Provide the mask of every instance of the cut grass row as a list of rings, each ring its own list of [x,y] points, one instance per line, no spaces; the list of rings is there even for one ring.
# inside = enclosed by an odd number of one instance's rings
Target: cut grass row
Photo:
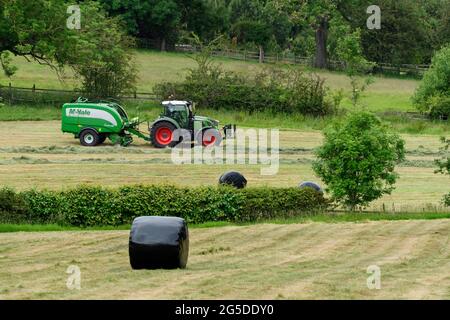
[[[196,111],[198,114],[208,116],[220,120],[221,124],[233,123],[241,127],[268,128],[275,128],[289,130],[300,130],[307,131],[322,130],[332,121],[344,117],[340,116],[317,118],[300,115],[295,115],[265,112],[261,112],[251,113],[245,112],[205,109]],[[446,121],[432,121],[424,119],[414,119],[410,118],[406,115],[387,115],[379,114],[384,122],[393,130],[399,133],[412,134],[423,134],[444,135],[450,132],[450,122]],[[6,122],[23,121],[48,121],[61,119],[61,111],[60,107],[41,106],[5,106],[0,108],[0,121]],[[158,105],[154,103],[143,103],[141,104],[131,103],[124,105],[131,117],[140,116],[141,120],[153,122],[161,113],[163,109]]]
[[[213,222],[213,221],[200,224],[190,224],[189,227],[194,229],[201,228],[213,228],[235,226],[249,226],[259,224],[277,224],[281,225],[292,224],[302,224],[315,222],[320,223],[347,223],[351,222],[358,223],[362,223],[372,221],[393,221],[416,220],[427,220],[450,219],[450,212],[407,212],[391,213],[369,212],[331,212],[321,214],[300,216],[291,218],[266,220],[250,223]],[[131,225],[111,226],[102,226],[79,228],[81,227],[66,226],[54,224],[0,224],[0,233],[27,232],[48,232],[71,231],[99,231],[122,230],[130,230]]]

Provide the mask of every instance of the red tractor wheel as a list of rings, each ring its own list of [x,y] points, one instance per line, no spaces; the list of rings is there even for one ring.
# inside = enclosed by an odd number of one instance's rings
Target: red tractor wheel
[[[219,131],[215,129],[204,129],[200,137],[198,142],[202,144],[202,146],[206,147],[213,146],[219,146],[221,143],[223,139]]]
[[[172,124],[168,122],[161,122],[154,125],[151,131],[151,136],[152,144],[156,147],[158,148],[173,147],[179,142],[173,141],[173,133],[176,129],[176,127]]]

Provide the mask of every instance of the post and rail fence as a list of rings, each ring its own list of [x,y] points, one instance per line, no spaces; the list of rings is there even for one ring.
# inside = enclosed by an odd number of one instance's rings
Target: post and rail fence
[[[395,64],[377,63],[373,70],[375,73],[399,75],[402,76],[407,75],[420,78],[429,69],[430,65]],[[292,53],[283,52],[285,53],[268,53],[264,54],[263,60],[265,63],[290,64],[300,65],[313,68],[314,66],[314,57],[304,57],[296,55]],[[260,61],[260,51],[254,51],[235,49],[222,49],[220,50],[214,50],[211,54],[216,57],[226,58],[244,61]],[[200,48],[191,45],[183,44],[177,44],[175,47],[175,51],[190,54],[199,52]],[[328,69],[334,71],[345,71],[346,67],[345,62],[336,60],[328,60]]]
[[[41,104],[46,105],[57,105],[75,100],[79,97],[84,95],[83,91],[75,90],[49,89],[37,88],[35,84],[31,88],[21,87],[15,87],[10,83],[6,86],[0,84],[0,97],[3,102],[10,105],[21,104],[33,104],[37,105]],[[120,97],[120,100],[127,101],[158,101],[158,100],[155,94],[150,92],[134,92],[132,93],[126,94]]]

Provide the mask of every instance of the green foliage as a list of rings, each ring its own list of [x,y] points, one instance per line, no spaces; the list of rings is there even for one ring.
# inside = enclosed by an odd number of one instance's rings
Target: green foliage
[[[82,78],[83,88],[90,97],[115,97],[128,90],[133,91],[136,78],[136,72],[133,65],[129,49],[133,43],[124,32],[120,19],[108,18],[97,2],[93,1],[84,1],[80,3],[81,15],[81,30],[72,30],[66,27],[68,15],[67,10],[68,6],[74,4],[66,0],[54,0],[50,1],[42,0],[31,1],[25,0],[1,0],[0,5],[0,65],[7,76],[12,76],[16,69],[11,63],[10,54],[26,57],[51,67],[61,75],[65,66],[70,66],[75,72],[76,76]]]
[[[0,189],[0,222],[5,223],[17,222],[46,223],[57,223],[62,225],[86,227],[91,226],[115,226],[131,223],[135,217],[152,215],[161,216],[179,216],[191,223],[199,223],[215,221],[241,222],[246,221],[255,221],[272,217],[284,217],[315,212],[325,208],[327,203],[323,196],[311,189],[304,189],[294,188],[280,189],[262,188],[239,190],[228,187],[215,187],[179,188],[171,186],[147,186],[137,185],[114,189],[86,186],[64,191],[40,191],[34,190],[17,193],[9,189]]]
[[[335,201],[348,207],[353,211],[359,206],[365,207],[372,201],[378,199],[384,194],[390,194],[394,188],[397,176],[394,170],[396,163],[405,159],[404,141],[395,134],[391,134],[376,116],[370,113],[362,112],[350,115],[343,123],[336,122],[325,131],[325,142],[316,152],[318,160],[314,162],[313,168],[316,173],[327,185]]]
[[[314,212],[325,208],[326,204],[321,193],[309,188],[304,189],[294,188],[271,189],[267,188],[256,188],[249,189],[244,192],[243,210],[240,216],[240,221],[248,221],[263,220],[277,218],[287,218],[297,216],[300,208],[308,212]]]
[[[358,105],[361,98],[364,92],[370,85],[374,83],[374,78],[370,76],[365,78],[363,75],[371,71],[375,65],[374,63],[370,62],[364,57],[361,45],[361,30],[359,29],[351,33],[349,27],[344,27],[343,30],[347,29],[347,34],[338,42],[336,50],[338,58],[346,64],[345,69],[347,76],[349,77],[352,88],[351,96],[351,100],[354,107]]]
[[[413,100],[417,108],[422,112],[427,113],[431,116],[435,117],[442,116],[448,117],[450,113],[450,46],[449,44],[435,54],[432,61],[432,65],[429,71],[425,75],[413,98]]]
[[[450,149],[450,139],[445,139],[447,138],[443,137],[441,139],[443,145],[440,149],[441,152],[447,155],[439,159],[435,160],[435,164],[437,165],[438,169],[436,173],[446,174],[450,175],[450,153],[449,155]]]
[[[438,173],[450,175],[450,139],[445,139],[447,138],[443,137],[441,139],[443,145],[440,149],[440,151],[446,155],[441,158],[442,159],[437,159],[436,158],[435,163],[437,167],[436,173]],[[443,201],[444,205],[449,206],[450,206],[450,193],[449,193],[444,196]]]
[[[450,193],[449,193],[445,195],[443,199],[443,204],[446,206],[450,207]]]
[[[133,45],[133,40],[123,32],[123,26],[121,22],[118,18],[113,18],[105,19],[105,14],[95,3],[82,6],[82,10],[83,22],[82,31],[73,36],[74,42],[74,46],[73,50],[77,53],[76,57],[67,63],[74,69],[76,76],[82,77],[82,89],[89,98],[116,98],[122,93],[127,93],[135,91],[135,86],[137,79],[137,70],[133,62],[133,58],[130,49]]]
[[[26,222],[27,220],[28,207],[23,198],[17,193],[13,190],[8,188],[2,188],[0,191],[0,220],[3,222],[11,223]]]
[[[161,100],[172,99],[191,100],[196,102],[198,107],[205,108],[246,111],[251,112],[261,111],[293,113],[316,116],[322,116],[333,113],[333,104],[328,97],[328,92],[323,79],[318,76],[307,75],[297,68],[288,69],[266,68],[252,77],[246,77],[237,73],[224,71],[221,66],[214,64],[211,60],[210,47],[206,46],[202,52],[194,57],[199,66],[195,69],[191,69],[184,82],[167,82],[155,86],[154,91]]]
[[[3,51],[5,52],[0,52],[0,66],[1,66],[3,70],[5,75],[10,78],[11,77],[14,75],[17,70],[17,67],[13,65],[12,64],[11,53],[8,51]]]

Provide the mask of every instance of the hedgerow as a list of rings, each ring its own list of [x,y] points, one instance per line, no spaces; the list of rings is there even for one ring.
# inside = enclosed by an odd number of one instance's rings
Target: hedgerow
[[[63,225],[87,227],[88,226],[118,225],[131,223],[134,218],[140,216],[176,216],[184,218],[190,223],[201,223],[211,221],[245,222],[271,218],[301,215],[322,210],[326,207],[327,201],[322,195],[311,189],[287,188],[251,188],[239,190],[228,187],[207,187],[185,188],[170,186],[149,186],[137,185],[123,187],[115,189],[89,186],[81,186],[74,189],[62,191],[33,190],[21,192],[16,192],[10,189],[0,189],[0,200],[4,200],[0,206],[0,222],[27,223],[55,223]]]
[[[310,76],[297,69],[284,70],[274,69],[265,69],[253,77],[245,76],[232,72],[223,70],[220,66],[211,65],[201,66],[197,69],[192,69],[184,81],[180,82],[167,82],[156,85],[154,89],[155,94],[162,100],[171,99],[194,101],[199,108],[206,108],[232,110],[251,112],[263,111],[292,114],[294,113],[315,116],[323,116],[335,113],[339,105],[331,98],[331,92],[326,88],[324,79],[317,76]]]

